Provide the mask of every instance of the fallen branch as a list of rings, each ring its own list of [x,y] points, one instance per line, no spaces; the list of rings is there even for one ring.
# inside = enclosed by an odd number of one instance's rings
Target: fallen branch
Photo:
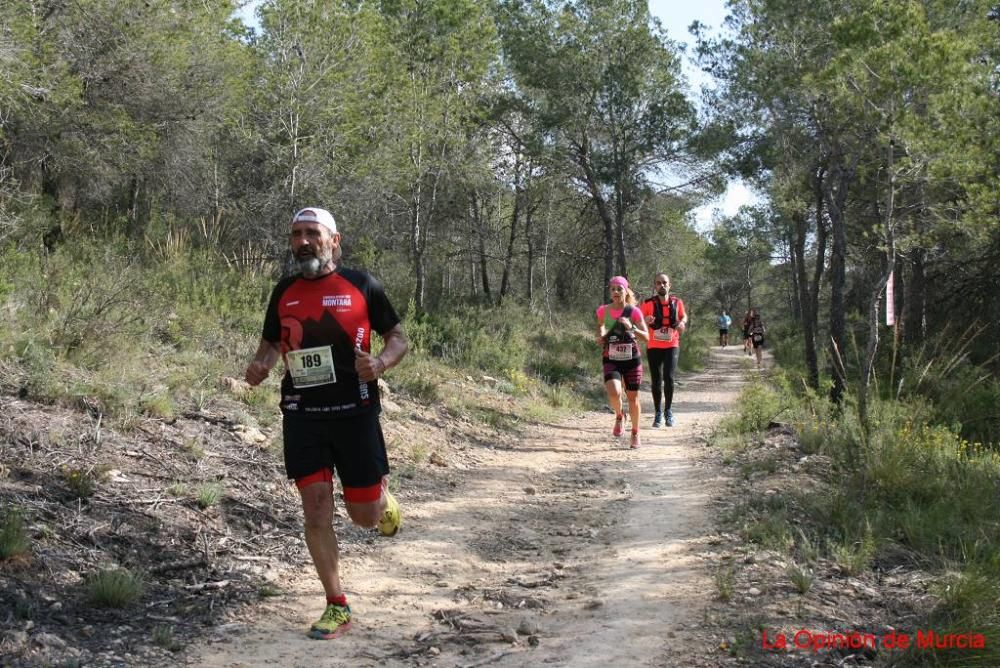
[[[496,653],[479,661],[463,665],[462,668],[477,668],[494,662],[511,654],[518,652],[520,650],[505,650]]]
[[[189,559],[170,562],[149,569],[149,573],[154,574],[158,574],[174,570],[180,570],[209,565],[203,557],[197,557]]]
[[[223,580],[219,581],[215,581],[192,584],[193,585],[185,585],[184,588],[190,591],[196,592],[205,590],[222,589],[230,584],[230,580]]]

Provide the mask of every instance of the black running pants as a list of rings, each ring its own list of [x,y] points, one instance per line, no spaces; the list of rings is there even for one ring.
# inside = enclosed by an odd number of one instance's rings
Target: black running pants
[[[677,365],[679,346],[670,348],[647,348],[647,358],[650,371],[654,406],[658,413],[661,409],[661,402],[664,411],[671,409],[674,390],[674,376]]]

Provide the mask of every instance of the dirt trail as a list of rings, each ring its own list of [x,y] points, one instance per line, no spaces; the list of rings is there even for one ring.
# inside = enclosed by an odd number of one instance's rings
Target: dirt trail
[[[712,531],[710,500],[719,490],[721,476],[701,454],[710,429],[733,405],[749,364],[740,347],[713,350],[708,370],[682,378],[674,398],[675,428],[650,429],[652,409],[649,391],[643,390],[642,448],[632,451],[611,437],[612,416],[594,411],[558,425],[535,428],[513,448],[488,450],[474,470],[460,472],[453,488],[415,498],[401,488],[405,528],[396,538],[379,540],[375,550],[346,550],[341,571],[356,620],[351,631],[333,642],[307,640],[303,632],[321,611],[322,592],[307,560],[295,580],[282,583],[287,594],[264,604],[251,621],[224,625],[215,640],[188,653],[191,665],[220,667],[279,666],[516,666],[546,664],[558,666],[714,666],[711,656],[718,643],[701,630],[703,610],[716,591],[709,569],[699,555]]]

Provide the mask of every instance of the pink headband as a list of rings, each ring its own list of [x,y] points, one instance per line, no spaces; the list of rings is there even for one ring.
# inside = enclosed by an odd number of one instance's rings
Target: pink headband
[[[616,276],[609,280],[609,286],[613,286],[617,285],[625,289],[629,289],[629,284],[626,278],[622,276]]]

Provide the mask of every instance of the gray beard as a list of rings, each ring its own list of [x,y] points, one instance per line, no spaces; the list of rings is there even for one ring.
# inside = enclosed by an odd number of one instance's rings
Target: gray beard
[[[317,275],[332,259],[332,253],[326,253],[322,255],[302,258],[296,258],[296,264],[299,271],[304,277],[311,277]]]

